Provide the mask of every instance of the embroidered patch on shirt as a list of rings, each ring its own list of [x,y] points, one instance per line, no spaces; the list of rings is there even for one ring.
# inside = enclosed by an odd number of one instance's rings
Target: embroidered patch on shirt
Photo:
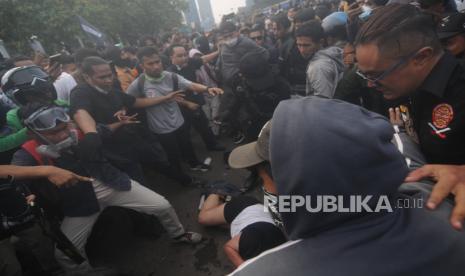
[[[447,104],[443,103],[445,104],[440,104],[436,106],[433,110],[432,117],[432,121],[435,127],[440,128],[438,129],[446,128],[452,120],[454,115],[453,109],[451,105]]]

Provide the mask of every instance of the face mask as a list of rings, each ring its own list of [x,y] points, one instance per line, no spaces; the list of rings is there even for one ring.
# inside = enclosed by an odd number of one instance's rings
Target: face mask
[[[226,40],[226,45],[230,46],[231,47],[237,44],[238,38],[236,37],[231,39],[230,38],[227,42]]]
[[[363,12],[371,12],[372,10],[372,8],[371,7],[367,5],[363,5],[362,8]]]
[[[76,130],[71,130],[70,133],[69,137],[58,143],[57,144],[41,145],[36,148],[37,153],[45,157],[55,159],[60,157],[62,151],[66,150],[72,146],[77,145],[78,143],[78,135]]]
[[[363,13],[359,15],[359,18],[363,20],[367,19],[371,14],[372,12],[372,8],[370,6],[364,5],[362,7]]]
[[[104,90],[106,89],[99,88],[101,87],[94,85],[90,85],[99,92],[106,95],[107,93],[108,95],[108,91]]]

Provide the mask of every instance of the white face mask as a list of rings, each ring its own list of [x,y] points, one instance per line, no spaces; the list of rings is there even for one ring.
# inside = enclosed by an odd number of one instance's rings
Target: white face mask
[[[363,12],[366,13],[371,13],[372,9],[371,7],[367,5],[363,5],[362,8]]]
[[[99,88],[101,87],[94,85],[90,85],[97,90],[99,92],[104,94],[108,94],[108,91],[104,90],[106,89]]]
[[[238,39],[237,37],[233,38],[232,38],[226,41],[226,45],[230,46],[231,47],[235,45],[237,43]]]

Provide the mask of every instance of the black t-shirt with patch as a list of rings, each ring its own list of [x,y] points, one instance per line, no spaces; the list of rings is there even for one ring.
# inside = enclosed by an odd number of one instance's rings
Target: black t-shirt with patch
[[[433,69],[422,85],[411,98],[410,110],[412,115],[414,127],[418,136],[421,150],[429,163],[450,164],[465,164],[465,67],[449,53],[445,53]]]

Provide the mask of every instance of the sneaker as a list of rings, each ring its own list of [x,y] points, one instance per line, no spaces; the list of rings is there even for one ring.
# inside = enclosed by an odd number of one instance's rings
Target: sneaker
[[[201,242],[202,240],[202,235],[198,233],[194,232],[185,232],[184,234],[176,238],[174,238],[174,241],[178,243],[183,243],[196,244]]]
[[[210,168],[210,167],[204,164],[199,164],[192,167],[191,165],[190,170],[195,171],[207,172]]]
[[[240,132],[238,134],[233,137],[233,143],[235,144],[239,144],[243,142],[245,138],[244,134]]]

